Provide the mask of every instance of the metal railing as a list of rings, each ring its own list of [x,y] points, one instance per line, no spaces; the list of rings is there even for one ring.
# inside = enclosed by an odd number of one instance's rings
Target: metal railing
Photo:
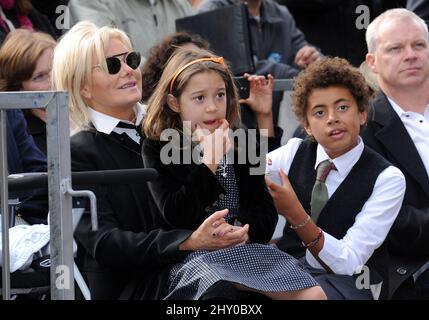
[[[2,254],[3,258],[2,277],[2,291],[3,299],[8,300],[10,296],[9,238],[8,193],[7,147],[6,126],[7,109],[21,109],[46,108],[47,114],[47,158],[50,218],[50,245],[51,267],[50,275],[51,291],[51,298],[55,300],[74,300],[73,239],[72,206],[72,196],[67,191],[71,180],[70,157],[70,137],[68,105],[68,93],[57,91],[48,91],[46,92],[0,92],[0,189],[2,220]]]

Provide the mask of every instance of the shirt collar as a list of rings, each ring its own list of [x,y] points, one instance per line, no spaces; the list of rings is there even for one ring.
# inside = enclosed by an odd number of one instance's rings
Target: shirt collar
[[[317,150],[317,154],[315,166],[315,171],[320,163],[325,160],[329,160],[333,162],[340,176],[345,177],[350,171],[355,164],[359,159],[364,149],[364,145],[363,141],[359,135],[358,138],[358,144],[354,148],[342,155],[332,160],[327,154],[322,146],[318,143]]]
[[[133,108],[136,115],[136,119],[135,124],[129,121],[123,120],[118,119],[97,111],[88,106],[89,115],[92,124],[93,124],[97,131],[107,134],[111,134],[111,133],[115,128],[119,122],[123,122],[138,125],[140,124],[145,114],[145,109],[143,104],[137,103]]]
[[[398,105],[395,101],[390,98],[386,96],[389,102],[396,113],[397,113],[400,118],[404,115],[408,113],[407,111],[404,111],[402,107]],[[426,119],[429,119],[429,105],[427,105],[425,109],[425,111],[423,115]]]
[[[388,97],[386,96],[389,102],[394,110],[398,115],[401,118],[402,115],[406,113],[406,111],[405,111],[394,101]]]

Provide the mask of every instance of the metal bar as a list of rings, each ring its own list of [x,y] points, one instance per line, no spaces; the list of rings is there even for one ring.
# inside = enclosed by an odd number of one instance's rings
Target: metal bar
[[[292,79],[274,79],[273,87],[273,91],[291,91],[293,90],[294,80]]]
[[[84,296],[85,300],[91,300],[91,294],[89,289],[83,277],[75,263],[74,268],[74,277],[81,291],[83,296]]]
[[[95,193],[89,190],[73,190],[71,186],[71,183],[67,183],[66,190],[68,194],[72,196],[79,197],[81,196],[89,198],[90,202],[91,221],[92,231],[97,231],[98,229],[97,209],[97,205]]]
[[[7,118],[6,110],[0,110],[0,190],[2,221],[2,259],[3,263],[2,272],[2,292],[3,300],[10,300],[10,272],[9,239],[9,225],[8,202],[8,191],[7,178],[8,174],[7,157],[7,145],[6,116]]]
[[[25,91],[21,91],[19,92],[2,92],[0,95],[0,103],[1,109],[23,109],[42,108],[46,108],[50,102],[54,99],[57,93],[56,91],[33,91],[29,92]]]
[[[51,298],[54,300],[74,300],[74,283],[73,234],[72,209],[72,197],[67,192],[67,184],[70,183],[71,176],[70,165],[70,142],[69,137],[70,133],[68,117],[68,95],[64,92],[57,92],[52,100],[50,100],[47,107],[47,136],[49,204],[50,212],[50,237],[51,259]]]

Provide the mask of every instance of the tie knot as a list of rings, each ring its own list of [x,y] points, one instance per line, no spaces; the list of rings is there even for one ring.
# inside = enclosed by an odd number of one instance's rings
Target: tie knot
[[[334,163],[329,160],[324,160],[317,166],[317,170],[316,179],[317,180],[323,183],[325,182],[328,175],[331,170],[335,170],[336,169]]]

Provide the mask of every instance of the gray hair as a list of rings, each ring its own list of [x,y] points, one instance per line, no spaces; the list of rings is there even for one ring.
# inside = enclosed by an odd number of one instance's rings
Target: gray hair
[[[425,34],[427,40],[429,40],[428,28],[426,24],[423,19],[422,19],[413,12],[409,10],[402,8],[398,8],[394,9],[391,9],[384,12],[374,19],[369,25],[366,32],[366,41],[369,53],[374,53],[376,49],[378,39],[380,27],[384,22],[394,19],[401,20],[411,20],[417,23],[421,27]]]

